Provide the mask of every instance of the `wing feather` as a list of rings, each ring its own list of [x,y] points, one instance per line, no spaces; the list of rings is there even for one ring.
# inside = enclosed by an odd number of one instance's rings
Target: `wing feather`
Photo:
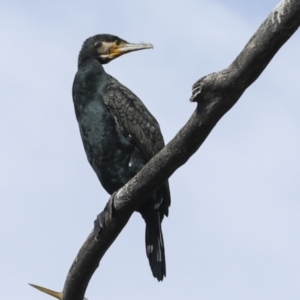
[[[124,136],[139,149],[146,159],[149,160],[164,147],[164,142],[158,122],[156,120],[137,96],[119,82],[111,77],[111,81],[107,88],[104,98],[104,102],[110,110],[114,117],[116,124]]]

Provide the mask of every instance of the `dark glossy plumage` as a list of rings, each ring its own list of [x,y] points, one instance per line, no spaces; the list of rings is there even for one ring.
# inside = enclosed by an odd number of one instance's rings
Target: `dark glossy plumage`
[[[102,65],[123,54],[129,52],[152,47],[150,44],[130,44],[116,36],[106,35],[96,35],[85,42],[79,55],[78,69],[73,86],[73,97],[76,114],[84,147],[89,161],[105,190],[110,194],[116,191],[129,181],[154,155],[164,147],[164,141],[158,123],[137,96],[111,76],[105,72]],[[146,223],[146,251],[153,274],[160,282],[166,274],[165,255],[161,225],[164,215],[168,216],[168,209],[170,205],[170,195],[168,182],[160,186],[138,209]]]

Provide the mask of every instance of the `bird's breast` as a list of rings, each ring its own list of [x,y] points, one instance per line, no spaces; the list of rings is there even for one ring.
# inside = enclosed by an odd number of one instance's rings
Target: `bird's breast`
[[[114,192],[130,180],[142,167],[146,162],[139,150],[126,138],[117,124],[119,124],[117,118],[104,101],[108,86],[111,82],[112,78],[104,72],[103,68],[93,61],[90,61],[80,68],[76,74],[73,86],[73,99],[77,118],[83,143],[88,160],[93,168],[105,189],[110,193]]]
[[[105,104],[100,101],[92,101],[84,107],[78,121],[82,137],[83,142],[87,145],[89,149],[86,149],[91,157],[108,161],[119,159],[124,159],[124,154],[131,152],[130,149],[134,147],[127,141],[117,127],[113,117]]]
[[[103,186],[110,194],[118,189],[127,182],[135,174],[137,165],[132,166],[132,160],[136,161],[136,152],[140,153],[136,149],[123,135],[117,127],[113,117],[108,109],[100,103],[96,101],[90,103],[84,107],[78,121],[83,142],[87,157]]]

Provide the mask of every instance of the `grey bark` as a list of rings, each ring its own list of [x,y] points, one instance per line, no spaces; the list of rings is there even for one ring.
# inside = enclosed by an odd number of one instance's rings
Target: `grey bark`
[[[111,219],[106,209],[103,213],[105,217],[105,227],[100,234],[100,239],[96,242],[94,231],[91,232],[72,265],[66,280],[63,293],[63,300],[82,300],[89,282],[102,257],[124,227],[132,214],[135,208],[140,205],[142,199],[165,181],[197,151],[211,131],[224,114],[236,103],[243,93],[259,76],[280,48],[292,35],[298,28],[300,24],[300,0],[282,0],[271,13],[255,33],[242,51],[229,67],[219,72],[212,73],[202,78],[194,84],[192,96],[190,100],[198,103],[197,108],[187,123],[179,132],[140,172],[118,191],[114,198],[113,205],[114,214]]]

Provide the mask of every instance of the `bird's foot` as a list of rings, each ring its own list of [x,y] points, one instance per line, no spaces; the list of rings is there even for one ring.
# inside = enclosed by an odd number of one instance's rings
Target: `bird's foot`
[[[102,231],[105,227],[105,223],[106,219],[110,220],[113,218],[114,210],[114,200],[116,193],[115,191],[111,196],[104,209],[100,214],[98,214],[96,219],[94,222],[94,229],[95,239],[96,241],[99,240],[100,235]],[[106,216],[107,214],[107,218]]]

